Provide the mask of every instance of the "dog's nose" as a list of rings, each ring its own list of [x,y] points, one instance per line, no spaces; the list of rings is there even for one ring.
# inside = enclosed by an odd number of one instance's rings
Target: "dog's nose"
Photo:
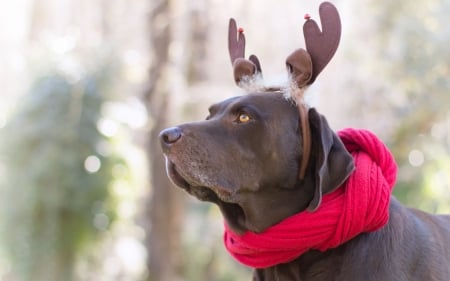
[[[159,135],[160,140],[163,145],[167,145],[172,144],[176,142],[181,138],[182,134],[181,129],[177,127],[171,127],[173,128],[168,128],[162,131],[161,132]]]

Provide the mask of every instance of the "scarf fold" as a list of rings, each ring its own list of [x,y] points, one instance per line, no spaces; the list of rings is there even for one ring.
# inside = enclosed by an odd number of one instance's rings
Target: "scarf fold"
[[[242,236],[232,232],[225,223],[224,241],[225,247],[234,258],[245,265],[255,268],[264,268],[291,261],[310,250],[325,251],[339,246],[362,233],[374,231],[384,226],[388,222],[390,196],[396,179],[397,167],[394,159],[391,153],[383,143],[372,133],[366,130],[346,129],[337,133],[354,159],[356,169],[346,182],[334,192],[324,195],[320,207],[314,212],[303,211],[285,219],[261,233],[246,232]]]

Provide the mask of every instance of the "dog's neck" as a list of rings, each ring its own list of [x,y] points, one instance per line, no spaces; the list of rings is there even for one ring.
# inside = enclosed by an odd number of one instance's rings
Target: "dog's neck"
[[[260,193],[255,193],[254,196],[247,196],[239,205],[242,210],[242,217],[237,224],[227,219],[228,216],[226,208],[221,208],[222,213],[228,225],[234,232],[242,234],[247,231],[258,233],[262,232],[269,227],[274,225],[286,218],[291,216],[306,209],[312,199],[314,187],[314,180],[311,173],[307,173],[304,179],[298,181],[295,186],[288,188],[270,187],[266,186],[262,188]],[[269,196],[272,191],[276,191],[276,196]]]
[[[334,191],[323,196],[321,207],[314,212],[300,212],[271,227],[262,233],[247,232],[242,235],[234,233],[226,226],[224,238],[224,242],[227,249],[236,259],[250,267],[258,268],[269,267],[279,264],[288,262],[312,250],[324,251],[338,247],[361,233],[374,231],[379,229],[387,223],[388,219],[390,197],[397,173],[397,167],[393,156],[383,143],[374,135],[368,131],[349,129],[338,132],[347,148],[351,153],[358,168],[342,186]],[[271,206],[266,206],[265,214],[271,214],[273,209]]]

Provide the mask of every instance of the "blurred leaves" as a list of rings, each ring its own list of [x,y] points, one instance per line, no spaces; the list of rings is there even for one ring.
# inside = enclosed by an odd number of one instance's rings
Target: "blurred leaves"
[[[394,193],[409,205],[435,212],[450,212],[450,168],[450,115],[448,109],[450,102],[450,54],[449,50],[450,36],[450,27],[448,19],[450,12],[450,2],[444,0],[413,2],[404,0],[395,2],[383,1],[370,1],[370,10],[374,15],[373,21],[377,26],[376,36],[372,37],[377,51],[378,66],[382,71],[388,98],[398,124],[390,141],[390,145],[400,166],[398,183]]]
[[[86,249],[100,238],[102,232],[108,229],[115,217],[116,202],[111,193],[111,186],[114,179],[113,168],[117,166],[126,167],[124,160],[114,153],[111,144],[111,139],[101,134],[96,126],[101,117],[101,106],[108,99],[104,87],[107,80],[104,75],[108,71],[101,70],[87,74],[75,82],[56,72],[37,79],[29,92],[20,99],[19,105],[6,125],[1,132],[1,163],[3,168],[1,177],[0,204],[3,219],[0,225],[0,236],[13,265],[13,271],[20,276],[20,280],[74,280],[74,262]]]

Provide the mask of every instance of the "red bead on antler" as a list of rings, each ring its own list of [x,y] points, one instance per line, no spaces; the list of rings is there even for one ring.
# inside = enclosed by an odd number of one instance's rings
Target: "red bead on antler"
[[[311,15],[307,13],[304,15],[304,19],[307,20],[311,19]]]
[[[244,31],[244,30],[241,26],[238,30],[239,33],[243,33]]]

